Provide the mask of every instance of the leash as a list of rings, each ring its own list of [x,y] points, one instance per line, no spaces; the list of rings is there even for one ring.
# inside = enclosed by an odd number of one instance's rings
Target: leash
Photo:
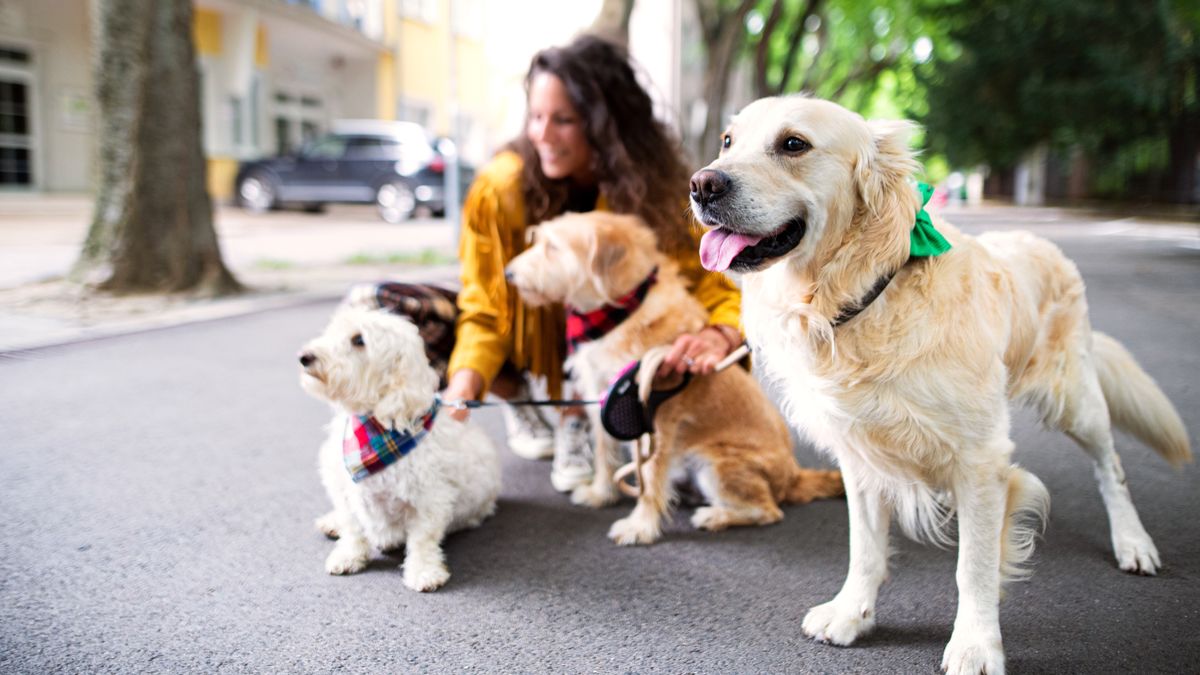
[[[539,406],[570,407],[599,404],[601,400],[565,399],[560,399],[501,401],[497,402],[493,401],[464,400],[448,401],[442,400],[439,394],[437,399],[443,407],[454,409],[474,409],[486,407],[513,406]]]
[[[633,451],[634,461],[626,464],[613,473],[613,479],[620,491],[627,496],[638,498],[644,495],[645,483],[642,474],[642,466],[655,455],[654,433],[645,433],[635,444]],[[653,348],[644,355],[641,361],[642,365],[637,375],[639,400],[645,406],[653,389],[652,384],[659,366],[671,348],[669,345]],[[713,374],[723,371],[751,353],[748,343],[744,343],[728,355],[714,367]],[[631,475],[635,477],[636,487],[629,485],[624,479]]]

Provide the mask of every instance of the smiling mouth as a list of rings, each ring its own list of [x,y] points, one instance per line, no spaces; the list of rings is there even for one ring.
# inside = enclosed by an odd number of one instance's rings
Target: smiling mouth
[[[766,264],[788,253],[798,245],[806,233],[806,222],[802,217],[795,217],[773,232],[762,236],[758,236],[737,232],[725,226],[719,226],[705,233],[700,244],[701,266],[710,271],[722,272],[728,270],[736,272],[749,272],[762,268]]]

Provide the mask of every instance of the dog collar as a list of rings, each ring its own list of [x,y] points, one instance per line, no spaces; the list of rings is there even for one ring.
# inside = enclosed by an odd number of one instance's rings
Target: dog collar
[[[412,451],[431,430],[439,407],[437,399],[426,413],[414,421],[415,432],[388,429],[372,416],[351,416],[347,421],[347,431],[343,440],[343,457],[346,468],[354,482],[360,482],[369,476],[380,472]]]
[[[910,256],[905,265],[914,258],[934,257],[942,254],[951,249],[951,244],[936,230],[929,215],[924,207],[930,199],[934,191],[933,185],[918,183],[916,187],[921,196],[921,207],[917,213],[913,227],[910,233]],[[852,319],[868,307],[883,291],[904,265],[896,270],[881,276],[863,298],[853,306],[843,309],[833,320],[831,324],[835,327]]]
[[[580,344],[601,338],[630,316],[642,303],[651,287],[657,282],[657,268],[655,268],[644,281],[633,290],[613,303],[585,313],[569,308],[566,320],[566,336],[568,353],[573,353]]]

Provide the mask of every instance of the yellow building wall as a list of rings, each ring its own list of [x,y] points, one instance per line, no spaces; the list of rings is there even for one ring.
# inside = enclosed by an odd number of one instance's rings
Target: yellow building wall
[[[378,58],[376,68],[376,118],[389,120],[396,119],[397,109],[397,78],[395,64],[395,57],[391,54],[381,54]]]
[[[196,8],[194,13],[193,28],[194,39],[198,55],[211,56],[219,55],[222,51],[221,30],[221,16],[219,12],[201,8]]]
[[[448,6],[443,2],[439,8],[439,19],[436,25],[405,18],[400,21],[399,34],[399,96],[431,107],[430,130],[439,135],[448,134],[450,124],[447,100],[449,93]],[[455,38],[456,56],[457,94],[460,112],[481,120],[486,117],[487,73],[483,44],[474,40]]]

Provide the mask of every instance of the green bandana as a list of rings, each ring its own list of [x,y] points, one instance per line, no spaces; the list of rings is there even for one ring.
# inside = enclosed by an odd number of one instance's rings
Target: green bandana
[[[910,257],[930,257],[939,255],[948,251],[951,247],[950,243],[936,230],[932,223],[929,214],[923,209],[930,199],[934,191],[933,186],[923,183],[918,183],[917,187],[921,194],[922,200],[922,208],[918,211],[910,237]]]

